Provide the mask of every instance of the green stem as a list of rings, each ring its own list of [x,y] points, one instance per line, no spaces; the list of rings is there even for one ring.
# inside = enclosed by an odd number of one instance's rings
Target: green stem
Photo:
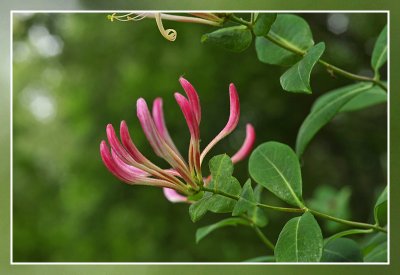
[[[341,75],[349,79],[359,81],[370,82],[381,87],[383,90],[387,91],[386,85],[377,79],[359,75],[352,73],[331,64],[319,58],[318,62],[322,65],[326,67],[329,72],[334,72],[339,75]],[[307,52],[301,49],[296,47],[284,39],[275,34],[275,33],[271,31],[264,37],[266,38],[278,46],[294,53],[303,57]],[[232,21],[246,26],[252,30],[252,24],[242,19],[237,17],[233,13],[228,17]]]
[[[263,242],[263,243],[273,251],[274,251],[275,247],[273,243],[265,236],[259,227],[253,224],[253,226],[252,226],[258,236]]]
[[[331,216],[311,209],[305,208],[289,208],[273,206],[261,203],[257,203],[256,206],[262,208],[284,212],[301,213],[308,211],[316,216],[330,220],[339,223],[355,227],[367,229],[371,229],[387,233],[387,229],[383,228],[376,224],[375,225],[371,224],[351,221]],[[235,195],[229,194],[225,192],[220,190],[216,190],[202,186],[201,189],[203,191],[209,192],[227,197],[237,201],[242,197]]]
[[[356,234],[368,234],[373,232],[373,229],[351,229],[349,230],[348,230],[340,232],[337,233],[324,240],[324,243],[325,245],[331,241],[344,236]]]
[[[246,221],[250,223],[251,226],[255,231],[257,235],[268,248],[272,249],[273,252],[275,248],[275,247],[273,243],[269,240],[261,230],[253,221],[253,220],[246,215],[242,215],[241,217],[246,220]]]
[[[366,223],[357,222],[346,220],[328,215],[317,211],[315,210],[309,209],[307,210],[316,216],[323,218],[340,223],[351,226],[356,227],[368,229],[372,229],[383,232],[387,233],[387,230],[377,225],[374,225]]]

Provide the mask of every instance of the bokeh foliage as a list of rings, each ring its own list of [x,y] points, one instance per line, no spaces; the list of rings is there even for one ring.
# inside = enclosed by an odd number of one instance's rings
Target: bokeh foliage
[[[315,99],[324,92],[352,82],[339,77],[332,77],[321,67],[317,66],[312,77],[313,96],[284,93],[279,84],[279,76],[287,69],[263,64],[258,61],[253,47],[239,54],[199,43],[202,34],[212,31],[214,27],[167,22],[163,25],[178,30],[178,39],[172,43],[165,40],[159,33],[153,20],[144,20],[136,23],[108,22],[105,14],[49,14],[19,15],[14,16],[13,111],[13,249],[15,261],[238,261],[268,253],[250,229],[231,227],[214,233],[196,245],[195,240],[196,228],[220,219],[220,215],[208,214],[201,222],[193,224],[189,218],[187,205],[174,205],[165,200],[160,189],[129,185],[118,182],[104,167],[99,156],[99,143],[105,136],[106,123],[118,125],[121,120],[126,120],[136,143],[145,155],[161,165],[166,165],[155,158],[141,130],[135,114],[136,98],[143,97],[149,102],[158,96],[163,96],[167,122],[172,136],[181,151],[186,152],[189,134],[181,113],[173,97],[174,91],[181,91],[177,78],[183,74],[198,90],[204,110],[201,128],[203,144],[208,142],[225,124],[229,111],[228,86],[231,81],[237,86],[241,100],[241,119],[237,130],[214,149],[211,155],[222,153],[233,154],[244,138],[245,123],[253,122],[257,133],[256,145],[271,139],[294,146],[297,131]],[[340,115],[313,140],[303,158],[303,186],[305,199],[310,199],[318,186],[329,185],[338,190],[348,185],[352,193],[348,214],[354,220],[373,221],[370,215],[376,193],[382,189],[386,181],[386,106],[380,105],[362,111]],[[369,66],[373,44],[386,21],[385,14],[346,14],[350,24],[344,33],[337,35],[328,30],[327,23],[332,16],[325,14],[301,14],[310,25],[316,42],[324,41],[327,48],[323,58],[354,73],[372,74]],[[269,213],[270,220],[265,232],[275,242],[283,223],[292,216],[278,213]],[[248,177],[246,161],[235,166],[235,175],[243,184]],[[279,205],[272,195],[264,192],[265,200]],[[332,233],[328,225],[324,233]]]

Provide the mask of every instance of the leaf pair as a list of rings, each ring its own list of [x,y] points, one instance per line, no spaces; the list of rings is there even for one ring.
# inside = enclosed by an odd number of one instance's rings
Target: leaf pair
[[[211,159],[209,165],[212,179],[210,185],[207,187],[217,191],[221,191],[234,196],[238,196],[241,191],[241,186],[237,179],[232,176],[233,170],[233,165],[230,157],[225,154],[214,157]],[[227,213],[233,211],[236,201],[230,198],[209,192],[205,192],[204,196],[198,201],[190,206],[189,213],[193,222],[195,222],[202,218],[207,211],[210,211],[216,213]]]
[[[257,37],[256,42],[256,50],[258,58],[261,62],[275,65],[292,66],[280,77],[280,82],[283,89],[290,92],[311,93],[310,80],[310,75],[313,68],[325,50],[325,44],[322,42],[314,46],[314,42],[310,28],[306,21],[299,16],[288,14],[279,14],[270,31],[262,37]],[[276,41],[284,45],[285,48],[275,44]]]

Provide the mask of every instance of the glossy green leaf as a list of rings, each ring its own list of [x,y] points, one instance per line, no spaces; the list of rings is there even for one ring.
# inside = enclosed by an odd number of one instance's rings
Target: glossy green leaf
[[[371,65],[374,70],[376,75],[379,75],[378,71],[382,66],[382,65],[386,63],[387,59],[387,26],[385,26],[381,32],[377,39],[372,53],[371,64]]]
[[[252,33],[247,27],[243,26],[235,26],[233,27],[221,28],[211,33],[205,34],[201,37],[201,42],[216,45],[227,50],[235,52],[241,52],[248,48],[252,41]]]
[[[370,89],[362,93],[355,97],[346,104],[340,109],[340,112],[346,112],[355,111],[370,107],[387,102],[387,94],[382,88],[378,86],[375,86]]]
[[[353,98],[344,105],[339,111],[339,113],[345,112],[356,111],[362,109],[382,103],[387,102],[387,94],[380,86],[374,86],[367,90],[366,90]],[[327,104],[331,101],[337,96],[338,90],[336,90],[326,93],[318,98],[315,102],[312,107],[311,112]]]
[[[325,49],[325,43],[321,42],[311,48],[301,60],[294,65],[288,70],[280,77],[280,82],[283,89],[290,92],[305,93],[312,93],[310,83],[310,76],[312,69],[323,53]]]
[[[320,262],[363,262],[363,256],[360,248],[358,244],[354,240],[346,238],[340,238],[333,240],[326,244],[324,248],[322,257]]]
[[[292,48],[298,51],[305,51],[312,47],[314,43],[309,25],[304,19],[296,15],[288,14],[279,14],[277,17],[270,30],[268,36],[283,43],[288,47]],[[287,66],[292,65],[301,59],[301,56],[276,45],[265,37],[256,37],[256,50],[258,58],[261,62],[270,64]]]
[[[275,257],[273,256],[258,256],[260,257],[256,257],[254,258],[248,259],[242,262],[275,262]]]
[[[212,158],[209,163],[212,179],[208,187],[208,188],[225,192],[225,193],[237,196],[241,193],[241,186],[237,179],[232,176],[233,170],[233,165],[230,157],[225,154],[223,155],[219,155]],[[233,199],[229,198],[209,192],[205,192],[204,197],[192,204],[189,208],[189,213],[193,222],[200,220],[208,210],[215,213],[227,213],[233,211],[236,201]]]
[[[300,217],[293,218],[286,223],[279,236],[275,249],[275,255],[277,262],[318,262],[322,256],[323,248],[323,239],[320,227],[312,214],[307,212]]]
[[[364,261],[367,262],[386,262],[388,261],[387,252],[387,242],[385,241],[377,246],[369,253],[364,257]]]
[[[375,222],[382,226],[387,224],[387,187],[385,187],[385,188],[380,195],[377,200],[375,204],[374,211],[374,216]]]
[[[302,198],[302,183],[300,167],[298,159],[296,155],[290,147],[284,144],[276,142],[266,142],[255,149],[252,153],[249,160],[249,172],[252,178],[258,183],[270,191],[281,199],[292,205],[303,207]]]
[[[253,31],[256,36],[265,36],[270,30],[272,25],[276,19],[277,18],[277,14],[275,13],[259,13],[257,17],[253,27]]]
[[[334,96],[331,96],[329,101],[326,101],[318,106],[312,109],[310,113],[306,118],[302,124],[300,128],[297,136],[296,145],[296,151],[299,158],[303,153],[306,147],[311,140],[317,132],[331,120],[340,110],[343,106],[356,96],[364,92],[372,87],[372,84],[366,83],[359,83],[351,85],[342,87],[331,92]]]
[[[233,216],[237,216],[249,211],[255,208],[256,206],[255,198],[254,196],[254,192],[251,186],[251,181],[249,180],[251,179],[247,180],[242,189],[242,191],[240,195],[240,199],[237,202],[233,210],[232,214]]]
[[[350,200],[351,192],[350,188],[346,186],[339,190],[336,189],[329,185],[320,185],[314,190],[312,198],[307,201],[307,206],[313,209],[318,209],[318,211],[325,213],[329,215],[344,219],[350,219],[350,206],[349,204]],[[327,220],[323,220],[322,223],[324,229],[328,232],[336,232],[344,226],[342,224]]]
[[[247,221],[242,218],[239,218],[235,217],[233,218],[228,218],[215,223],[210,225],[199,228],[196,232],[196,243],[197,243],[211,233],[216,230],[223,227],[230,226],[235,226],[240,224],[243,225],[250,225]]]

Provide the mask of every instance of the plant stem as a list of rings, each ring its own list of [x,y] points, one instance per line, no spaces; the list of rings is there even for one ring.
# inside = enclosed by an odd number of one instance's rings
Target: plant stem
[[[253,220],[246,215],[242,215],[241,217],[246,220],[246,221],[250,223],[251,227],[254,229],[257,235],[268,248],[272,249],[273,252],[275,248],[275,247],[273,243],[269,240],[261,230],[253,221]]]
[[[252,226],[258,236],[263,242],[263,243],[273,251],[274,251],[275,247],[273,243],[265,236],[259,227],[253,224],[253,226]]]
[[[370,82],[375,84],[382,88],[383,90],[387,91],[387,88],[384,83],[383,83],[377,79],[359,75],[352,73],[331,64],[319,58],[318,62],[322,65],[326,67],[329,72],[334,72],[347,78],[358,81]],[[280,47],[292,52],[298,55],[303,56],[307,53],[306,51],[296,47],[284,39],[275,34],[272,30],[267,35],[263,36],[272,42]],[[233,13],[228,17],[232,21],[246,26],[252,30],[252,24],[242,19],[237,17]]]
[[[383,228],[376,224],[371,224],[352,221],[347,220],[335,217],[307,208],[290,208],[273,206],[261,203],[257,203],[256,206],[262,208],[264,208],[277,211],[297,213],[303,213],[308,211],[316,216],[347,225],[360,228],[371,229],[382,232],[387,233],[387,229]],[[221,195],[225,197],[233,199],[238,201],[242,197],[235,195],[229,194],[225,192],[220,190],[216,190],[202,186],[201,189],[202,191],[211,192],[211,193]]]
[[[374,225],[366,223],[357,222],[346,220],[328,215],[317,211],[316,210],[308,209],[309,213],[310,212],[316,216],[323,218],[340,223],[356,227],[368,229],[372,229],[383,232],[387,233],[387,230],[377,225]]]
[[[324,243],[325,245],[331,241],[344,236],[356,234],[368,234],[373,232],[373,229],[351,229],[349,230],[348,230],[340,232],[337,233],[324,240]]]

